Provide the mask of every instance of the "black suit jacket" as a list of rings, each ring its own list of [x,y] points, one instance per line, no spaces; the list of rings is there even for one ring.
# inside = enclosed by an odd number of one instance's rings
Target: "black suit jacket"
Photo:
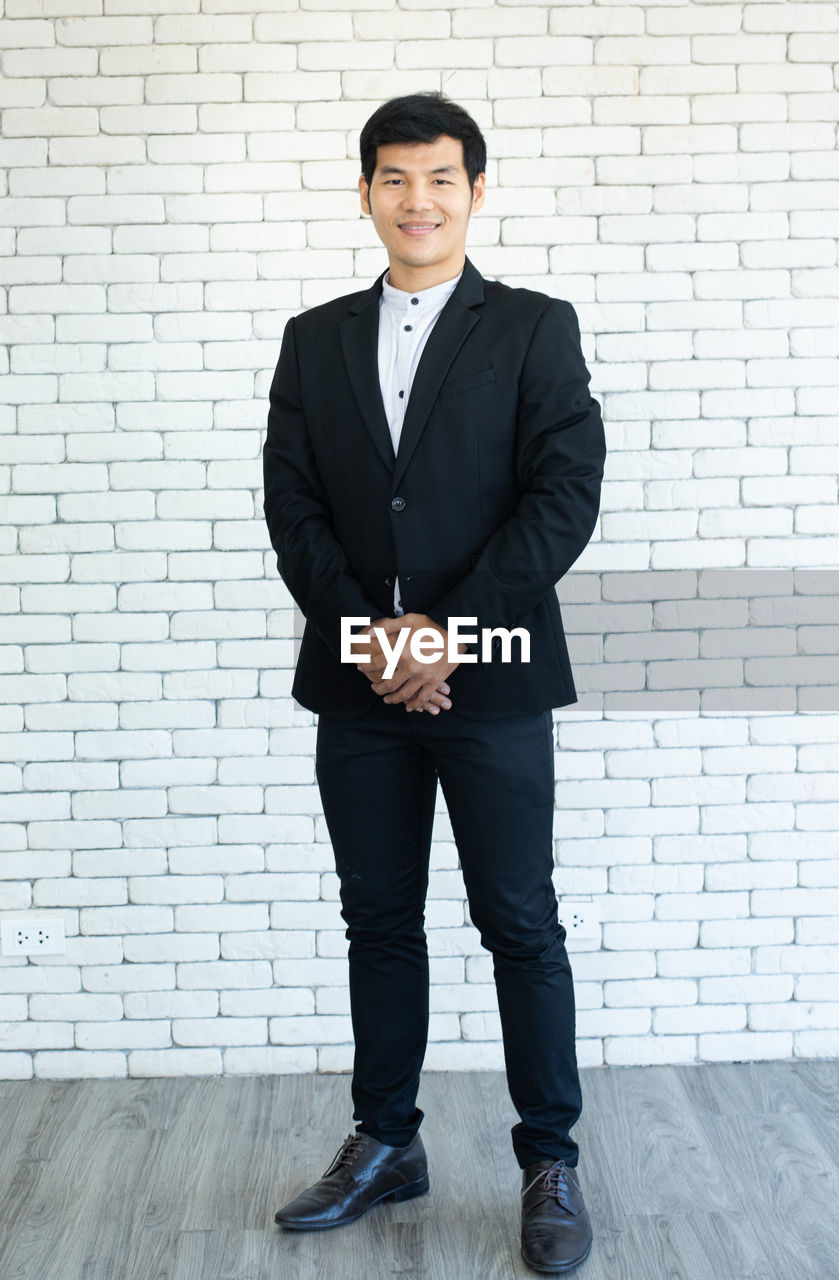
[[[470,717],[495,718],[536,712],[577,701],[555,587],[586,546],[596,522],[606,450],[599,404],[590,396],[576,313],[571,303],[484,279],[467,257],[463,274],[429,335],[412,387],[396,456],[393,450],[378,380],[378,318],[382,276],[369,288],[313,308],[288,322],[272,384],[264,454],[265,514],[282,578],[306,619],[292,693],[309,710],[347,717],[362,715],[378,697],[356,665],[339,662],[341,616],[393,617],[393,582],[398,573],[404,611],[425,613],[444,628],[454,616],[476,617],[478,627],[527,627],[531,638],[531,662],[524,664],[513,641],[513,662],[502,664],[497,643],[490,663],[460,664],[449,678],[453,710]]]

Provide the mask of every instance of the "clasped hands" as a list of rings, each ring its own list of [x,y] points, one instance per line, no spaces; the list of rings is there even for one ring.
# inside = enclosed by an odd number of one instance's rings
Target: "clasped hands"
[[[433,715],[451,708],[450,689],[447,678],[460,663],[448,661],[448,632],[423,613],[407,613],[399,617],[383,617],[373,621],[353,635],[353,645],[356,653],[367,651],[371,659],[367,662],[357,662],[357,667],[370,681],[374,692],[387,703],[404,703],[407,711],[427,711]],[[443,645],[441,655],[432,661],[423,662],[412,655],[412,633],[422,628],[430,628],[440,635]],[[391,645],[395,643],[392,637],[404,629],[409,629],[409,634],[390,679],[385,679],[384,674],[388,660],[374,631],[375,626],[385,632]],[[465,653],[469,650],[461,643],[457,652]]]

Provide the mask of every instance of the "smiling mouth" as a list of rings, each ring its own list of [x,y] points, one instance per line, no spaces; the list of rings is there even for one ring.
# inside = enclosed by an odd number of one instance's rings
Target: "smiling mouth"
[[[433,231],[440,224],[424,223],[408,223],[404,224],[400,224],[400,229],[409,234],[424,234]]]

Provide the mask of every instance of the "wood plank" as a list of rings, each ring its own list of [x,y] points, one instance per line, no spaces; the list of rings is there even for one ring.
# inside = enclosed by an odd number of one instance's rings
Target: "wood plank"
[[[5,1082],[0,1093],[0,1276],[7,1280],[378,1280],[524,1280],[533,1275],[519,1256],[520,1176],[509,1131],[516,1119],[503,1072],[427,1073],[423,1078],[418,1101],[426,1116],[422,1131],[430,1162],[431,1191],[413,1201],[378,1206],[353,1225],[325,1232],[286,1232],[273,1223],[274,1210],[320,1176],[353,1126],[349,1075]],[[595,1248],[579,1273],[582,1280],[800,1280],[828,1280],[839,1273],[839,1062],[791,1062],[587,1070],[582,1073],[584,1112],[574,1134],[581,1147],[580,1176],[595,1228]]]

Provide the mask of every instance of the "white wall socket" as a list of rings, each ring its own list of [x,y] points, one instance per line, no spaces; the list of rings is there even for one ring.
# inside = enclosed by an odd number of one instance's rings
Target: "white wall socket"
[[[57,917],[46,920],[39,920],[30,918],[4,919],[0,922],[0,949],[3,955],[27,954],[35,955],[64,953],[66,949],[64,923],[63,919]]]
[[[600,927],[601,923],[599,905],[591,900],[572,900],[564,899],[558,903],[559,921],[565,929],[568,940],[576,938],[593,940],[600,938]]]

